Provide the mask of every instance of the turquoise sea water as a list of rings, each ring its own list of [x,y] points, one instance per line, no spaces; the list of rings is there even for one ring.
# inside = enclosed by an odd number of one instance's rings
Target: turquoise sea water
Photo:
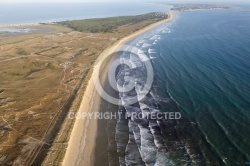
[[[109,163],[116,165],[120,164],[133,165],[208,165],[215,166],[228,165],[232,166],[249,164],[250,158],[250,12],[241,10],[211,10],[208,11],[178,12],[173,20],[137,38],[129,43],[137,47],[150,58],[154,69],[154,82],[151,91],[144,100],[132,105],[119,108],[125,112],[155,112],[173,112],[180,111],[182,115],[181,120],[172,120],[166,119],[162,120],[129,118],[129,119],[117,120],[115,130],[115,140],[110,139],[109,150]],[[144,67],[129,70],[126,67],[119,69],[118,79],[123,79],[125,73],[132,75],[140,82],[144,82],[146,76]],[[128,93],[120,92],[121,100],[127,101],[130,95],[139,95],[140,87]],[[121,57],[132,59],[133,55],[125,54]],[[113,131],[107,134],[112,135]]]

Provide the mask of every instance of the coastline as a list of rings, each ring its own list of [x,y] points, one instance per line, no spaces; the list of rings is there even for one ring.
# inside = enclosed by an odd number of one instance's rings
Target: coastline
[[[70,138],[68,144],[67,150],[62,162],[62,165],[84,165],[82,164],[94,165],[95,158],[94,153],[96,143],[98,124],[98,119],[92,119],[84,118],[86,119],[79,118],[81,119],[76,119],[72,130],[70,134]],[[100,54],[95,63],[94,72],[99,69],[97,66],[98,62],[101,62],[107,58],[109,58],[104,67],[101,71],[101,83],[104,84],[106,78],[109,65],[112,61],[112,57],[111,54],[117,50],[124,44],[144,33],[145,33],[173,19],[174,17],[174,13],[169,11],[169,16],[167,19],[154,23],[123,38],[115,43],[111,46],[106,49]],[[77,113],[96,112],[100,112],[100,104],[102,100],[96,90],[93,82],[94,74],[92,74],[87,84],[86,91],[85,89],[84,95]]]
[[[21,24],[4,24],[0,25],[0,28],[20,28],[29,26],[30,27],[34,27],[42,25],[41,23],[25,23]]]

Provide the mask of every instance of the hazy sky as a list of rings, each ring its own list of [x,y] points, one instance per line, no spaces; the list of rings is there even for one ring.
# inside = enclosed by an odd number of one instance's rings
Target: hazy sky
[[[15,3],[30,2],[34,3],[35,2],[112,2],[130,2],[128,1],[134,2],[138,1],[139,2],[153,2],[154,0],[121,0],[117,1],[119,0],[0,0],[0,3]],[[184,2],[188,3],[186,2],[204,3],[231,3],[248,2],[249,4],[249,0],[156,0],[154,1],[161,2],[166,2],[173,3]]]

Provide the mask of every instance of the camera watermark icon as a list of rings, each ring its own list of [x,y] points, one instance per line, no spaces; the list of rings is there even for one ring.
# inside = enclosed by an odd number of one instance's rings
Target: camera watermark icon
[[[117,50],[111,51],[107,51],[109,54],[99,60],[95,66],[95,69],[93,75],[93,81],[96,89],[99,94],[102,98],[110,103],[117,105],[121,105],[125,106],[127,105],[131,105],[140,101],[144,99],[149,92],[153,83],[154,76],[153,69],[150,58],[140,49],[134,46],[128,45],[123,45]],[[101,84],[100,77],[100,71],[102,67],[106,63],[106,61],[112,54],[116,54],[120,52],[126,53],[129,57],[137,57],[134,59],[121,57],[112,61],[107,76],[110,86],[111,87],[120,94],[128,93],[134,89],[134,96],[130,96],[127,98],[122,98],[122,95],[120,95],[121,98],[117,97],[117,98],[111,95],[105,91]],[[127,67],[126,71],[123,71],[124,77],[122,78],[123,82],[117,79],[117,71],[122,65]],[[136,70],[141,70],[146,74],[141,78],[137,78],[137,76],[131,77],[131,73],[136,72]],[[130,74],[125,75],[129,72]],[[145,81],[140,81],[142,79]]]

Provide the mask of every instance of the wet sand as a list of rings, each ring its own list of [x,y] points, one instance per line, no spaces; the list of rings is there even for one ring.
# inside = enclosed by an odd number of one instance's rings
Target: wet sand
[[[99,151],[103,151],[104,155],[107,141],[107,137],[105,135],[106,131],[105,124],[107,123],[97,119],[81,118],[75,120],[74,126],[70,135],[70,140],[69,140],[67,149],[62,165],[66,166],[71,165],[94,165],[96,160],[100,157],[105,158],[108,156],[101,156],[102,154],[96,156],[96,146],[102,145],[103,146],[97,149]],[[103,101],[100,96],[97,92],[93,83],[95,72],[99,70],[99,67],[101,67],[100,74],[101,75],[100,80],[101,84],[105,86],[104,89],[108,86],[105,82],[106,82],[107,72],[109,68],[109,65],[112,61],[113,57],[112,53],[119,49],[122,45],[126,43],[140,35],[170,20],[175,16],[171,12],[169,18],[150,25],[124,38],[117,42],[113,45],[102,52],[97,60],[95,64],[94,71],[89,81],[81,103],[80,107],[78,111],[79,114],[83,113],[104,111],[106,106],[107,109],[109,104]],[[101,61],[102,66],[98,66]],[[101,130],[100,127],[104,127]],[[107,164],[103,163],[101,164],[105,165]],[[111,107],[114,108],[114,106]]]

